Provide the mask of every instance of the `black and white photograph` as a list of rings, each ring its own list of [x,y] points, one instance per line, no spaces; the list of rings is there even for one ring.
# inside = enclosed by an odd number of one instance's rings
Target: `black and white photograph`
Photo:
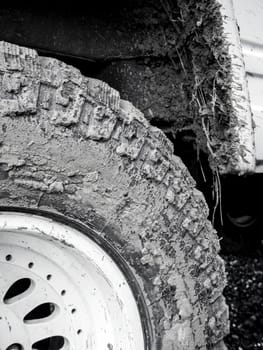
[[[0,6],[0,350],[263,350],[263,199],[263,0],[99,0],[82,2],[78,1],[2,2]]]

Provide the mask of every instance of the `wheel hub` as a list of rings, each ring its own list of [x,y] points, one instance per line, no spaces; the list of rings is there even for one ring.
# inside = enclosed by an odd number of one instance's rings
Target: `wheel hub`
[[[120,349],[141,350],[145,349],[141,322],[135,299],[125,277],[107,253],[97,244],[76,230],[67,226],[42,217],[18,213],[0,213],[0,348],[4,350],[29,350],[88,349],[97,350]]]

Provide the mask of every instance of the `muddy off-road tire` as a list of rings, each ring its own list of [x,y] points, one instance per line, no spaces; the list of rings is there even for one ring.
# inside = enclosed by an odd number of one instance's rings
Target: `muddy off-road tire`
[[[54,59],[41,57],[33,50],[2,42],[0,48],[0,103],[1,125],[0,204],[4,212],[9,207],[32,208],[59,213],[89,226],[97,237],[103,237],[124,259],[135,276],[144,296],[148,315],[145,349],[158,350],[224,349],[223,338],[228,331],[228,311],[222,292],[225,285],[224,263],[218,255],[219,243],[216,234],[207,218],[208,210],[202,194],[195,189],[195,184],[187,169],[179,158],[173,155],[173,146],[160,130],[149,125],[142,114],[129,103],[120,99],[119,93],[101,81],[83,77],[78,70]]]

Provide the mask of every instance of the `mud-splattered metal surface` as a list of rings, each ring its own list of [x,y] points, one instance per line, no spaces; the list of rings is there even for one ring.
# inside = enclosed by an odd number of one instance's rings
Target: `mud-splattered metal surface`
[[[69,226],[55,221],[49,218],[31,213],[2,212],[0,214],[0,240],[1,254],[0,263],[1,267],[0,278],[0,346],[4,349],[13,344],[20,344],[23,349],[38,348],[37,344],[45,339],[55,343],[55,338],[60,337],[63,341],[62,348],[79,349],[95,349],[120,348],[134,350],[144,350],[147,346],[144,339],[144,335],[140,316],[135,298],[124,275],[109,255],[95,241]],[[24,288],[14,287],[20,283]],[[30,281],[27,286],[25,280]]]

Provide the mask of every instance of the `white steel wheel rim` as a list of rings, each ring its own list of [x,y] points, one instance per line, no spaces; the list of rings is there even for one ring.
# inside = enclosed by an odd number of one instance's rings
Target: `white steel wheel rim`
[[[80,350],[84,349],[99,350],[145,350],[144,334],[140,315],[135,298],[125,276],[113,260],[97,243],[74,228],[55,221],[49,218],[26,213],[6,212],[0,212],[0,350],[38,350],[47,349]]]

